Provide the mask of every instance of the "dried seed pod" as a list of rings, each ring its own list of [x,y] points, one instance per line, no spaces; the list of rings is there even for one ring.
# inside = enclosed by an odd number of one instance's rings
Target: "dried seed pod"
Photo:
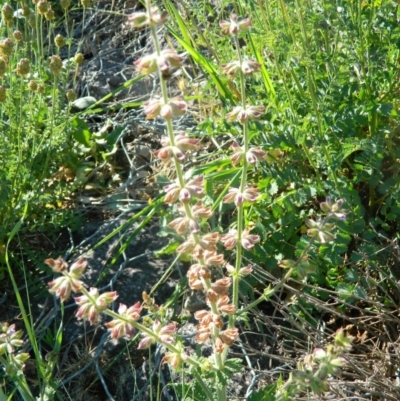
[[[12,55],[13,54],[14,44],[12,40],[8,38],[1,41],[0,42],[0,53],[4,56],[8,57]]]
[[[57,77],[61,74],[62,68],[62,61],[60,57],[56,55],[54,55],[49,58],[50,62],[50,69],[53,74]]]
[[[29,74],[30,70],[30,63],[29,59],[25,58],[23,58],[18,62],[16,70],[17,75],[24,77]]]
[[[2,8],[1,12],[3,21],[9,25],[13,23],[14,11],[13,7],[10,4],[6,3],[5,3]]]
[[[34,92],[37,91],[38,87],[38,83],[37,85],[36,81],[32,80],[30,82],[29,80],[28,87],[29,89]]]
[[[23,40],[23,36],[21,32],[22,31],[16,30],[13,33],[13,37],[17,42],[21,42]]]

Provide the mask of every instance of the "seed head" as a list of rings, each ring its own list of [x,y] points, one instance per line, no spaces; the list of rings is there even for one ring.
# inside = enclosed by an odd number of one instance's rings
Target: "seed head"
[[[202,202],[200,201],[199,201],[193,206],[192,211],[193,215],[199,218],[208,218],[212,217],[213,213],[212,207],[210,206],[204,206]]]
[[[314,238],[318,241],[323,244],[334,241],[336,237],[333,231],[335,228],[335,223],[326,223],[325,224],[323,220],[319,220],[315,221],[307,218],[306,217],[305,222],[309,229],[307,231],[307,235]]]
[[[37,81],[32,80],[30,82],[29,80],[28,87],[29,89],[34,92],[37,91],[38,85],[36,82]]]
[[[139,29],[145,26],[152,25],[159,25],[165,23],[167,19],[167,12],[162,12],[155,6],[151,6],[147,13],[145,12],[140,12],[132,14],[128,16],[128,23],[135,28]]]
[[[61,8],[65,11],[70,7],[70,0],[60,0],[60,4]]]
[[[156,157],[158,157],[162,162],[167,163],[174,157],[178,162],[182,163],[184,162],[186,157],[185,155],[178,147],[174,146],[166,146],[154,152]]]
[[[224,256],[223,254],[218,254],[215,252],[205,251],[203,255],[204,261],[207,266],[217,266],[221,265],[225,263]]]
[[[2,56],[8,57],[12,55],[13,54],[14,44],[12,40],[8,38],[1,41],[0,42],[0,52]]]
[[[233,342],[239,337],[239,333],[237,328],[231,328],[233,329],[228,329],[221,332],[220,331],[219,337],[222,341],[223,343],[228,345],[229,346],[233,345]]]
[[[219,24],[221,28],[221,33],[224,35],[230,34],[232,36],[237,36],[241,31],[245,31],[249,29],[251,25],[251,22],[249,18],[238,20],[238,18],[236,14],[232,13],[230,16],[230,21],[222,20],[219,23]]]
[[[59,34],[54,38],[54,40],[56,47],[60,48],[64,46],[65,46],[65,40],[63,36]]]
[[[191,233],[196,233],[200,232],[200,227],[197,221],[190,219],[186,217],[181,217],[175,219],[168,224],[168,226],[174,229],[177,233],[181,235],[185,234],[189,229]]]
[[[244,277],[250,275],[253,271],[253,269],[251,265],[249,265],[244,267],[239,270],[239,275],[240,277]],[[228,264],[226,264],[225,268],[226,266],[227,271],[230,275],[234,275],[235,273],[235,269],[232,265]]]
[[[69,298],[73,290],[77,292],[82,288],[81,283],[73,282],[69,277],[65,276],[61,276],[52,281],[48,283],[49,287],[49,292],[54,294],[63,302]]]
[[[69,102],[72,102],[76,100],[77,99],[77,95],[75,91],[76,90],[71,89],[67,91],[66,96]]]
[[[105,324],[108,329],[111,333],[111,337],[114,339],[125,337],[129,338],[133,337],[135,331],[133,325],[125,321],[128,320],[134,321],[139,320],[142,309],[143,309],[139,301],[137,303],[129,308],[125,305],[121,303],[118,310],[118,314],[124,319],[115,319]]]
[[[260,70],[261,64],[253,60],[244,60],[241,64],[240,61],[233,61],[222,65],[223,72],[228,75],[229,78],[233,78],[237,76],[241,71],[245,75],[249,76],[252,75]]]
[[[246,159],[249,164],[253,165],[257,163],[257,161],[264,161],[267,155],[267,153],[263,151],[258,147],[254,147],[256,148],[251,148],[246,154]]]
[[[84,57],[82,53],[77,53],[74,57],[74,62],[78,65],[82,64],[84,60]]]
[[[192,138],[188,137],[186,133],[182,131],[179,134],[175,135],[174,140],[175,145],[180,149],[184,151],[189,150],[196,150],[200,141],[199,139]],[[167,136],[162,136],[160,141],[162,146],[167,146],[171,145],[171,142]]]
[[[27,6],[22,6],[21,11],[22,15],[25,17],[29,17],[31,14],[31,9]]]
[[[50,8],[50,4],[46,1],[48,0],[39,0],[37,4],[38,13],[41,15],[45,15],[48,11]]]
[[[230,250],[236,247],[237,241],[237,230],[235,229],[229,229],[228,233],[220,236],[221,242],[223,242],[224,247],[228,250]]]
[[[166,353],[163,358],[162,361],[164,363],[168,363],[173,369],[177,370],[181,365],[184,359],[182,356],[183,355],[172,353]]]
[[[61,58],[57,55],[54,55],[49,58],[50,62],[50,69],[56,78],[57,77],[61,74],[62,68],[62,62]]]
[[[258,243],[260,241],[260,237],[257,235],[250,234],[250,228],[245,228],[242,233],[241,242],[242,247],[247,250],[250,251],[253,249],[254,245]]]
[[[5,3],[3,6],[1,11],[2,15],[2,20],[8,24],[6,25],[9,25],[13,23],[14,11],[13,7],[8,3]]]
[[[226,295],[224,295],[219,298],[217,302],[217,306],[220,313],[233,314],[235,313],[236,309],[234,305],[229,303],[229,297]]]
[[[13,33],[13,37],[17,42],[21,42],[23,40],[23,36],[21,32],[22,31],[16,30]]]
[[[155,53],[145,56],[134,62],[138,72],[145,74],[150,74],[158,70],[164,74],[170,73],[171,68],[179,68],[184,58],[180,56],[173,49],[168,49],[161,51],[160,57]]]
[[[37,93],[39,94],[43,94],[45,91],[45,86],[42,84],[38,84],[37,87]]]
[[[87,8],[91,6],[91,0],[81,0],[81,4],[83,8],[84,7]]]
[[[149,348],[151,344],[155,343],[157,341],[161,343],[173,344],[175,342],[174,335],[176,334],[177,328],[176,324],[173,323],[162,326],[158,320],[155,320],[153,324],[152,330],[155,336],[151,336],[145,335],[138,345],[138,349],[142,349]]]
[[[252,250],[255,244],[260,241],[259,235],[250,235],[250,228],[245,228],[242,233],[241,238],[241,244],[244,249],[248,250]],[[238,240],[238,233],[236,229],[229,229],[228,233],[220,236],[220,238],[224,245],[226,249],[230,250],[237,246],[236,245]]]
[[[157,64],[159,69],[161,73],[166,74],[170,73],[171,68],[177,68],[181,67],[183,59],[184,58],[177,54],[177,52],[171,49],[167,49],[162,51],[160,56],[157,59]]]
[[[339,220],[346,220],[346,215],[350,212],[347,210],[342,209],[343,202],[344,204],[343,199],[339,199],[337,202],[333,202],[333,201],[330,196],[328,196],[325,202],[321,202],[320,206],[322,211],[332,218]]]
[[[29,59],[25,58],[23,58],[18,62],[16,70],[17,75],[24,77],[28,75],[30,71],[30,63]]]
[[[78,260],[71,265],[69,270],[70,276],[76,279],[80,279],[83,274],[83,273],[87,266],[87,261],[82,258],[79,258]]]
[[[229,188],[227,196],[226,194],[223,199],[224,203],[230,203],[234,202],[237,206],[242,206],[245,201],[249,202],[250,203],[254,203],[257,199],[259,195],[259,192],[257,188],[247,187],[246,187],[244,191],[240,193],[240,189],[236,188]]]
[[[44,261],[54,272],[59,273],[60,273],[67,270],[68,266],[67,262],[65,262],[61,256],[60,257],[54,260],[55,259],[47,259]],[[33,81],[30,81],[30,85],[32,83],[37,84]]]
[[[182,98],[178,97],[177,98],[171,99],[168,104],[163,105],[160,110],[160,116],[167,120],[171,119],[174,116],[178,116],[183,115],[186,113],[187,109],[187,104]]]
[[[231,278],[227,277],[225,277],[223,278],[218,280],[211,284],[211,289],[216,293],[221,296],[222,295],[227,295],[232,282]]]
[[[202,343],[206,342],[211,336],[211,327],[210,329],[209,325],[204,325],[200,324],[196,326],[197,332],[198,330],[196,337],[196,341],[201,344]]]
[[[144,112],[146,115],[146,119],[149,120],[156,118],[160,113],[163,103],[161,99],[157,98],[154,98],[144,103]]]
[[[116,300],[118,296],[116,292],[107,292],[100,295],[97,288],[91,288],[89,292],[89,296],[84,295],[75,298],[75,302],[79,305],[78,311],[76,313],[77,319],[87,319],[92,325],[99,320],[100,313],[106,309],[108,304],[109,304]]]
[[[48,21],[54,21],[55,19],[55,13],[52,8],[49,8],[45,14],[45,19]]]
[[[237,106],[229,113],[226,116],[227,121],[230,122],[237,120],[239,123],[244,124],[245,121],[252,120],[258,120],[262,115],[265,109],[264,106],[255,106],[247,105],[245,109],[241,106]]]

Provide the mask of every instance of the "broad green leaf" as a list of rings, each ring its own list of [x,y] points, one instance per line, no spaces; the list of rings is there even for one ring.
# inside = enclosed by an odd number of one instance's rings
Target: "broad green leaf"
[[[72,130],[72,134],[75,140],[79,143],[83,145],[88,148],[90,148],[94,145],[91,141],[91,133],[88,127],[87,123],[78,117],[76,117],[70,122]]]

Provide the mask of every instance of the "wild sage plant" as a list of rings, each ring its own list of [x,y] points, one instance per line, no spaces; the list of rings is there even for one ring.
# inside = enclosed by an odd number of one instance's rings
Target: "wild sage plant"
[[[118,298],[117,292],[100,293],[96,288],[86,289],[81,280],[87,263],[81,258],[69,267],[62,259],[49,259],[45,262],[57,273],[62,274],[50,283],[50,291],[64,301],[73,293],[82,293],[75,300],[78,306],[77,318],[87,320],[92,324],[99,322],[101,313],[113,318],[106,325],[112,338],[132,337],[136,330],[143,334],[138,348],[147,348],[158,341],[167,350],[163,360],[176,369],[184,364],[191,367],[191,372],[210,400],[226,400],[228,380],[231,373],[239,368],[234,360],[229,358],[229,349],[239,337],[239,331],[235,324],[235,315],[246,310],[239,303],[239,283],[241,278],[252,273],[252,265],[244,266],[242,254],[244,250],[251,251],[260,240],[259,236],[251,233],[252,226],[245,223],[245,208],[258,200],[259,190],[249,182],[248,175],[251,168],[266,157],[266,153],[258,147],[251,146],[249,135],[249,123],[262,117],[264,106],[250,104],[247,100],[245,78],[259,71],[261,66],[258,62],[246,59],[242,54],[238,36],[251,28],[250,19],[240,19],[232,13],[229,21],[220,21],[222,35],[230,35],[235,45],[238,59],[222,65],[222,69],[231,80],[238,80],[240,104],[227,114],[227,121],[237,121],[242,127],[242,139],[232,143],[231,161],[234,166],[240,165],[241,171],[239,186],[230,188],[223,198],[223,203],[234,203],[236,208],[236,223],[224,234],[210,230],[207,221],[213,214],[212,206],[203,202],[205,177],[201,176],[186,177],[184,166],[190,152],[199,148],[199,140],[174,130],[174,117],[185,115],[189,106],[182,97],[169,98],[166,78],[173,68],[180,68],[184,58],[173,49],[161,49],[157,34],[157,27],[165,23],[168,16],[146,0],[146,11],[133,14],[129,18],[130,24],[137,29],[147,27],[153,39],[155,52],[134,62],[138,71],[145,74],[158,73],[162,95],[149,100],[144,104],[144,111],[148,120],[161,118],[165,121],[166,131],[161,140],[162,147],[155,154],[166,165],[173,168],[176,174],[175,181],[164,187],[165,194],[164,202],[180,214],[168,225],[185,239],[176,251],[192,261],[187,273],[190,289],[204,291],[209,308],[195,312],[194,317],[198,321],[196,337],[197,344],[211,343],[213,352],[209,359],[189,355],[177,333],[177,324],[168,321],[148,294],[143,293],[143,303],[138,302],[130,308],[121,303],[116,313],[108,306]],[[329,199],[320,206],[327,217],[319,221],[308,220],[310,241],[328,242],[334,238],[334,225],[327,221],[332,218],[344,219],[345,213],[341,210],[342,200],[334,203]],[[305,253],[296,261],[284,261],[289,270],[280,284],[269,290],[255,304],[269,297],[281,287],[294,271],[304,265],[306,257]],[[217,246],[220,242],[235,258],[235,265],[228,264]],[[225,267],[225,276],[217,278],[213,272],[216,266]],[[148,309],[150,313],[145,320],[141,320],[143,309]],[[210,387],[210,372],[213,377]],[[319,358],[314,358],[310,366]],[[296,387],[287,385],[290,390]]]

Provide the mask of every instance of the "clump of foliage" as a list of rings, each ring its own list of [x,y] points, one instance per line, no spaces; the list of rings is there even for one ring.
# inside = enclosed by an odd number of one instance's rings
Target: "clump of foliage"
[[[268,302],[284,302],[293,321],[305,330],[316,330],[320,323],[323,310],[352,322],[350,314],[366,305],[373,316],[381,312],[391,314],[400,299],[397,289],[398,272],[393,269],[399,219],[397,162],[400,158],[397,142],[398,43],[397,4],[391,1],[373,2],[350,1],[336,4],[274,1],[236,2],[229,11],[206,4],[197,9],[164,1],[165,12],[147,0],[145,10],[128,16],[128,22],[136,29],[149,29],[155,52],[134,62],[138,73],[158,76],[161,95],[150,99],[142,105],[146,120],[160,120],[164,131],[160,148],[155,155],[162,163],[165,171],[162,200],[169,208],[163,211],[163,233],[170,236],[170,243],[161,253],[176,252],[181,260],[190,262],[187,277],[189,289],[204,292],[208,308],[196,311],[196,344],[211,344],[211,357],[190,354],[166,308],[158,306],[148,294],[131,307],[120,303],[117,313],[110,305],[119,297],[115,291],[102,293],[96,288],[87,289],[81,279],[87,264],[81,257],[70,266],[62,258],[45,260],[58,276],[49,284],[51,291],[63,302],[76,293],[77,317],[97,325],[103,315],[112,318],[105,323],[112,339],[131,338],[140,333],[139,349],[146,349],[160,343],[166,350],[163,361],[179,372],[186,367],[193,381],[181,385],[182,395],[196,392],[200,399],[226,400],[230,381],[243,367],[240,359],[230,357],[241,336],[237,321],[249,322],[249,315]],[[305,393],[320,395],[329,390],[329,382],[346,364],[352,338],[341,329],[335,333],[332,346],[316,339],[315,350],[307,355],[294,372],[248,395],[250,399],[291,400]],[[168,83],[171,73],[183,66],[186,57],[170,47],[162,49],[157,31],[164,27],[191,59],[193,80],[200,82],[195,105],[182,96],[170,97]],[[195,107],[198,111],[198,125],[191,133],[176,131],[175,122]],[[58,56],[53,56],[48,67],[52,74],[53,107],[60,107],[55,83],[61,67]],[[19,59],[15,74],[21,82],[30,69],[29,59]],[[215,153],[204,155],[205,141],[214,143]],[[46,153],[44,166],[58,163]],[[48,121],[50,132],[58,126],[53,117]],[[16,336],[8,326],[3,327],[7,337]],[[195,153],[203,163],[190,163]],[[182,77],[180,88],[191,87]],[[391,245],[383,248],[381,240],[389,240]],[[19,152],[19,135],[13,147]],[[10,126],[21,127],[18,119]],[[152,210],[158,211],[160,201]]]

